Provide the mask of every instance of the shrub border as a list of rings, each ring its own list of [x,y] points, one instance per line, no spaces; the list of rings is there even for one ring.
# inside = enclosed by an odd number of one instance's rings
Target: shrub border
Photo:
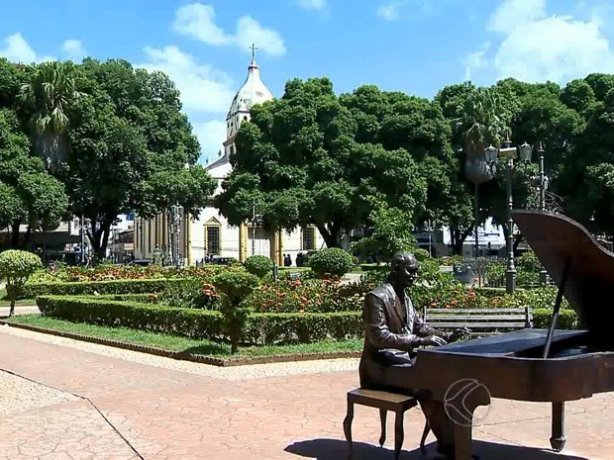
[[[5,319],[0,319],[0,323],[8,326],[40,333],[118,348],[170,358],[177,360],[188,361],[220,367],[229,367],[247,365],[316,360],[350,358],[358,358],[362,355],[360,351],[353,351],[322,353],[298,353],[257,357],[217,358],[212,356],[173,351],[162,348],[143,345],[69,332],[61,331],[12,322]]]

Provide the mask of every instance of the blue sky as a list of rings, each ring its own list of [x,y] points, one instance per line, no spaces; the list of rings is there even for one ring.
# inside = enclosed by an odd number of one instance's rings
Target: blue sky
[[[562,84],[592,72],[614,72],[614,53],[612,49],[614,9],[606,0],[208,0],[200,2],[165,0],[26,0],[19,1],[1,0],[0,55],[13,61],[34,62],[51,59],[124,58],[138,66],[166,71],[181,89],[184,106],[203,149],[203,160],[215,158],[225,136],[224,119],[232,97],[244,80],[249,57],[249,44],[255,40],[263,80],[275,95],[281,95],[285,81],[294,77],[329,76],[338,92],[350,91],[363,84],[375,84],[386,90],[398,90],[430,98],[443,86],[469,79],[479,84],[491,84],[500,78],[511,76],[528,81],[552,80]]]

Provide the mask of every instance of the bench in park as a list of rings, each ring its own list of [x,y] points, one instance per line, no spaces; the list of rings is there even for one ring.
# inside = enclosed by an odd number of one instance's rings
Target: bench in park
[[[486,309],[482,308],[472,309],[458,309],[426,308],[423,309],[423,321],[430,326],[434,328],[446,331],[466,327],[470,330],[472,336],[483,336],[525,328],[532,328],[533,322],[531,307],[515,308],[498,308]]]

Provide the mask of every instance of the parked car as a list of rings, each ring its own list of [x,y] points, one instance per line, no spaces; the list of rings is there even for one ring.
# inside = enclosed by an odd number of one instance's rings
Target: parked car
[[[215,256],[211,259],[210,263],[214,264],[223,265],[230,265],[237,262],[236,258],[230,257],[225,257]]]

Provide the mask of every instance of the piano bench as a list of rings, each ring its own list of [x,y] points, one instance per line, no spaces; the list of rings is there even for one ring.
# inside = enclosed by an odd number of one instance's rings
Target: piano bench
[[[351,459],[353,452],[351,428],[354,414],[354,404],[377,408],[380,413],[381,432],[379,440],[380,448],[386,440],[386,419],[387,411],[391,411],[395,412],[395,432],[394,455],[395,460],[399,458],[400,453],[404,438],[404,432],[403,425],[404,413],[418,404],[418,400],[413,397],[401,394],[383,391],[358,388],[347,392],[347,413],[343,423],[344,431],[349,450],[348,459]],[[426,425],[421,444],[421,448],[424,449],[424,441],[428,432],[428,425]]]

